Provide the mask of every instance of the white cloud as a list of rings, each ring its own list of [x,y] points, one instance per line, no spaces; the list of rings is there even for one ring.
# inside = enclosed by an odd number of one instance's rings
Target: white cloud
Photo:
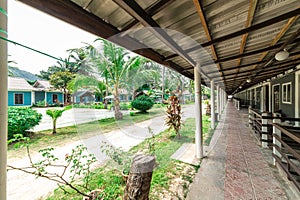
[[[91,43],[98,37],[55,18],[30,7],[22,3],[10,0],[8,2],[8,39],[12,40],[56,57],[60,57],[64,58],[67,57],[66,49],[77,48],[85,45],[81,42]],[[21,69],[37,74],[42,70],[46,70],[50,66],[56,63],[56,60],[16,45],[9,43],[8,46],[8,54],[10,55],[8,59],[16,62],[15,66],[19,67]]]

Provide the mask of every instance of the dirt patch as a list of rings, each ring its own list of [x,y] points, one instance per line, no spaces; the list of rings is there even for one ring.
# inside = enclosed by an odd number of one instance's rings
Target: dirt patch
[[[193,180],[196,173],[196,170],[194,166],[187,164],[179,162],[177,163],[176,164],[176,169],[179,169],[173,172],[175,173],[169,173],[168,176],[170,178],[167,189],[161,188],[161,190],[155,190],[151,196],[150,199],[152,200],[156,199],[173,200],[181,200],[185,199],[187,195],[188,189]]]

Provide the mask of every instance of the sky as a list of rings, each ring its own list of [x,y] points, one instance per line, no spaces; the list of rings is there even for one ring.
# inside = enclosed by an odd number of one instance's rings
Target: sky
[[[8,0],[8,39],[14,41],[59,58],[66,58],[68,54],[66,50],[74,48],[84,47],[83,42],[93,44],[91,43],[98,37],[82,30],[44,13],[17,1],[13,0]],[[16,64],[11,64],[11,65],[30,72],[38,75],[41,70],[45,70],[49,67],[56,64],[56,60],[16,45],[8,43],[8,60],[16,62]]]

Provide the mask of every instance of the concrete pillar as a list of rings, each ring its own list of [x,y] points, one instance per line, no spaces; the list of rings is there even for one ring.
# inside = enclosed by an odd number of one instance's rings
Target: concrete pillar
[[[195,103],[196,117],[195,122],[196,120],[195,142],[196,148],[196,158],[200,159],[201,158],[203,157],[203,144],[202,125],[202,107],[201,82],[200,65],[198,62],[195,68],[194,68],[195,94]]]
[[[220,88],[218,84],[217,87],[216,102],[217,100],[216,104],[217,102],[217,108],[218,118],[215,120],[220,120],[220,90],[219,92]]]
[[[221,112],[223,112],[224,106],[224,92],[222,88],[221,90]]]
[[[253,109],[253,97],[252,94],[253,96],[252,90],[251,88],[250,93],[250,105]]]
[[[214,88],[215,88],[214,84],[214,80],[212,80],[210,81],[211,87],[211,129],[214,129],[215,127],[215,120],[216,122],[215,115],[215,93]]]
[[[0,200],[7,200],[7,175],[6,171],[7,161],[7,114],[8,100],[7,77],[8,72],[7,69],[8,65],[7,56],[7,41],[0,39],[0,95],[0,151]],[[7,13],[6,15],[7,7],[7,0],[0,0],[0,36],[7,39]]]

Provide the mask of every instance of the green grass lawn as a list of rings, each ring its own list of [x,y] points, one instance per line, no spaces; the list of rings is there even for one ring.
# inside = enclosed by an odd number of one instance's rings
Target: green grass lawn
[[[126,126],[153,118],[154,117],[163,115],[165,111],[163,107],[157,106],[148,111],[148,113],[144,114],[134,111],[134,115],[124,115],[123,120],[116,121],[114,118],[109,118],[83,124],[80,124],[76,126],[72,126],[60,128],[57,129],[57,133],[53,135],[51,130],[41,131],[30,135],[30,146],[31,152],[36,152],[40,149],[46,146],[50,146],[55,147],[63,145],[67,143],[78,141],[78,140],[88,138],[99,134],[99,129],[102,133],[106,133],[115,129],[119,126]],[[14,145],[8,145],[8,158],[17,157],[23,157],[27,154],[24,148]]]
[[[190,143],[194,142],[195,126],[195,119],[190,118],[185,121],[180,133],[181,133],[181,137],[179,138],[175,136],[173,131],[164,131],[152,138],[147,139],[130,150],[129,154],[134,154],[138,152],[146,153],[150,144],[154,144],[154,155],[156,156],[157,166],[153,173],[151,185],[150,198],[154,200],[163,199],[167,196],[177,196],[183,195],[184,198],[187,193],[189,185],[192,181],[195,174],[199,167],[200,166],[194,166],[177,161],[170,158],[172,154],[176,152],[179,147],[184,143]],[[93,176],[90,183],[92,189],[101,189],[101,199],[122,199],[123,192],[125,187],[125,183],[122,179],[121,173],[119,170],[113,169],[107,164],[93,171]],[[47,199],[49,200],[74,199],[74,200],[83,198],[68,188],[65,188],[65,192],[60,189],[56,189],[53,195]],[[207,143],[210,137],[209,129],[210,123],[207,116],[203,116],[203,123],[204,137]],[[172,186],[175,179],[179,182],[178,186],[183,188],[183,194],[176,194],[178,188],[173,188]]]

